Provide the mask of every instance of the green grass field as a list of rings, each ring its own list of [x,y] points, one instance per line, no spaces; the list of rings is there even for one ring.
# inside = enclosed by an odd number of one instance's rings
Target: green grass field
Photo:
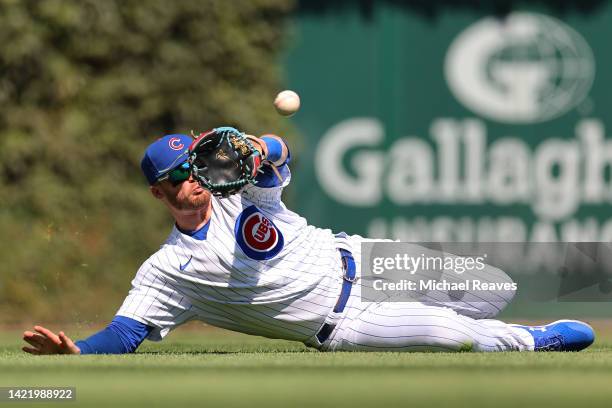
[[[20,332],[4,330],[0,336],[0,386],[74,386],[77,390],[77,403],[66,403],[70,406],[128,407],[141,406],[267,407],[306,406],[310,407],[415,406],[545,406],[555,407],[610,406],[612,402],[612,327],[609,322],[593,323],[598,333],[597,343],[584,353],[499,353],[485,354],[463,353],[322,353],[307,349],[301,344],[247,336],[209,328],[188,328],[177,330],[161,343],[145,342],[137,354],[121,356],[52,356],[34,357],[21,352]],[[35,407],[58,406],[64,403],[35,403]],[[0,406],[28,406],[23,403],[0,403]],[[76,338],[87,333],[72,332]]]

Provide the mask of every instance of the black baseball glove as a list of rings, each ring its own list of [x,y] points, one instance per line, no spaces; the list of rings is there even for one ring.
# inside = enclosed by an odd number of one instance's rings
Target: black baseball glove
[[[238,192],[247,184],[255,184],[255,178],[262,163],[262,156],[245,134],[232,127],[219,127],[199,135],[189,148],[191,170],[194,177],[202,187],[207,189],[215,196],[227,197]]]

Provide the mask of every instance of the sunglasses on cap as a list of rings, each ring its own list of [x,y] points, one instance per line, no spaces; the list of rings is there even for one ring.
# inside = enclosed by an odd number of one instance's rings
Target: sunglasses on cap
[[[191,174],[191,170],[190,166],[188,162],[181,163],[182,164],[166,173],[157,180],[159,182],[167,180],[175,187],[181,183],[189,179]]]

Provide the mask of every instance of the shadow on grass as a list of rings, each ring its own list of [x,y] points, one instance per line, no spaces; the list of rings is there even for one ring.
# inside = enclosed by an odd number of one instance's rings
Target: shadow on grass
[[[236,350],[232,351],[212,350],[197,350],[175,351],[159,350],[161,351],[143,351],[134,353],[134,355],[160,355],[164,356],[171,355],[189,355],[193,356],[210,355],[227,355],[250,354],[270,354],[272,355],[280,353],[287,354],[307,354],[320,353],[318,350],[310,349],[302,350],[281,350],[259,349],[250,349],[248,350]]]

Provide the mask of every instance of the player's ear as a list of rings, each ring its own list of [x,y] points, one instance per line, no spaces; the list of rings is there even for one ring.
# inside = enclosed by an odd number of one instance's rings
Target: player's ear
[[[153,185],[151,186],[150,187],[150,191],[152,195],[156,198],[162,200],[160,199],[164,198],[164,195],[161,189],[158,185]]]

